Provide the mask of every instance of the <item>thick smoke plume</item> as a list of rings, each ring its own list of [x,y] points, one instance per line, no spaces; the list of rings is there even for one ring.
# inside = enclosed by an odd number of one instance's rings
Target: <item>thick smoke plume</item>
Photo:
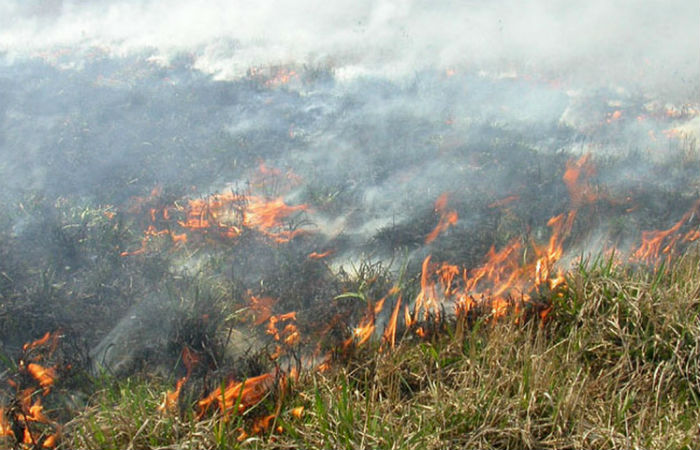
[[[118,57],[146,52],[165,64],[182,52],[193,54],[194,67],[219,79],[233,79],[245,75],[250,67],[283,64],[331,64],[344,76],[377,74],[388,77],[402,77],[425,68],[523,72],[584,83],[650,87],[697,95],[696,84],[700,51],[698,47],[700,5],[689,0],[608,2],[600,0],[581,2],[454,1],[437,3],[421,1],[345,1],[329,3],[303,1],[264,3],[237,2],[143,1],[91,2],[83,1],[3,1],[0,7],[0,49],[14,59],[62,48],[83,52],[96,47]]]

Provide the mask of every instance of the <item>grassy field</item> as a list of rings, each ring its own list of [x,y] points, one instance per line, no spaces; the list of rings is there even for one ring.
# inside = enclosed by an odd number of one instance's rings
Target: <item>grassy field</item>
[[[176,410],[166,414],[157,410],[173,381],[139,378],[100,380],[101,386],[63,430],[62,448],[505,448],[696,448],[700,447],[700,252],[693,248],[670,263],[651,268],[615,263],[611,257],[583,262],[567,275],[567,286],[552,295],[553,310],[546,318],[523,321],[513,314],[495,321],[486,316],[474,321],[443,324],[439,332],[424,340],[405,335],[393,350],[370,345],[336,361],[329,370],[304,372],[297,379],[280,384],[241,416],[214,413],[198,416],[194,398],[182,397]]]
[[[383,160],[354,180],[330,183],[308,170],[300,175],[250,160],[231,179],[250,180],[246,188],[184,193],[182,186],[141,184],[139,195],[115,194],[108,185],[95,198],[31,192],[0,197],[0,287],[0,448],[700,448],[700,275],[698,175],[700,155],[695,141],[671,141],[662,161],[647,161],[634,152],[608,157],[539,152],[517,134],[489,124],[471,146],[446,147],[426,140],[425,151],[444,151],[458,183],[445,192],[437,185],[415,202],[421,184],[407,186],[391,200],[371,205],[373,185],[394,186],[394,174],[377,172],[392,166]],[[622,250],[572,263],[577,255],[615,248]],[[650,166],[628,181],[618,175],[637,171],[637,159]],[[383,333],[392,319],[397,324],[395,343]],[[407,181],[422,163],[394,158],[409,165]],[[495,189],[479,179],[505,180]],[[479,175],[473,186],[468,171]]]

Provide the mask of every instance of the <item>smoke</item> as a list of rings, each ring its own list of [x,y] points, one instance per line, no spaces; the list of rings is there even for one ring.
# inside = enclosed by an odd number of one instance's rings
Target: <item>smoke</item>
[[[261,160],[304,181],[286,192],[269,187],[271,195],[284,195],[288,204],[312,204],[307,218],[314,235],[289,245],[295,251],[277,252],[261,243],[238,243],[240,250],[227,252],[226,267],[248,288],[274,285],[273,271],[288,270],[286,281],[298,277],[283,258],[306,260],[311,251],[334,250],[327,260],[338,272],[366,254],[387,261],[404,249],[413,263],[434,252],[460,263],[478,263],[489,247],[526,232],[538,240],[547,240],[547,219],[571,207],[561,176],[568,159],[592,152],[601,166],[594,179],[611,200],[604,218],[579,233],[592,236],[577,248],[590,251],[617,233],[637,236],[639,230],[665,226],[675,218],[669,191],[682,209],[693,192],[699,189],[697,145],[700,62],[700,5],[695,1],[464,1],[442,2],[412,1],[257,2],[199,1],[38,1],[0,0],[0,175],[3,200],[23,211],[7,221],[21,245],[36,246],[36,236],[53,229],[72,250],[87,274],[99,256],[81,256],[82,232],[116,211],[127,212],[134,197],[144,198],[158,185],[173,204],[229,189],[244,190]],[[178,309],[156,295],[141,300],[93,352],[93,358],[134,363],[130,341],[147,340],[157,347],[176,326],[179,312],[167,317],[161,329],[140,316],[159,316],[161,308]],[[159,271],[202,273],[208,266],[206,249],[151,263]],[[451,239],[425,243],[436,222],[435,200],[444,193],[460,219],[444,233]],[[68,210],[77,217],[37,224],[22,202],[44,195],[49,209]],[[618,220],[614,230],[607,218],[638,208],[626,198],[641,197],[649,208],[642,219]],[[101,274],[108,282],[124,270],[117,248],[104,246],[108,264]],[[136,219],[113,233],[136,248],[142,236]],[[61,262],[57,275],[79,284],[74,262]],[[507,208],[492,206],[506,197],[518,198]],[[656,211],[663,211],[664,224],[649,224]],[[304,297],[315,300],[328,293],[319,288]],[[92,207],[92,215],[75,211],[85,205]],[[155,274],[142,285],[159,284]]]
[[[698,45],[700,5],[690,0],[609,2],[601,0],[581,2],[453,1],[447,2],[405,1],[342,1],[330,3],[304,1],[260,2],[125,1],[115,2],[3,0],[0,4],[0,47],[10,58],[32,56],[65,47],[80,53],[98,47],[117,57],[147,52],[166,64],[177,54],[188,53],[194,58],[194,67],[223,80],[244,76],[250,67],[292,63],[313,65],[331,64],[341,76],[374,75],[399,78],[423,69],[467,69],[499,72],[515,71],[583,83],[629,86],[636,82],[646,89],[670,87],[697,95],[696,82],[700,60]]]

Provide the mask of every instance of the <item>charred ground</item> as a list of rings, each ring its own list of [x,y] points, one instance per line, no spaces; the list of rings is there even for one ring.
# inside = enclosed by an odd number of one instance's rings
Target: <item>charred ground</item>
[[[639,419],[636,431],[626,428],[630,402],[622,398],[611,433],[601,431],[608,416],[576,417],[583,400],[546,404],[543,386],[535,397],[497,408],[496,394],[515,400],[534,369],[527,362],[528,352],[509,354],[507,343],[522,345],[542,363],[541,373],[557,373],[556,363],[544,357],[560,341],[571,347],[557,356],[569,377],[585,377],[581,393],[597,382],[605,387],[599,400],[625,385],[641,396],[669,392],[674,409],[697,407],[696,322],[657,320],[646,308],[671,308],[654,302],[683,300],[689,311],[697,311],[693,252],[680,244],[661,257],[672,269],[649,260],[631,262],[634,268],[617,268],[612,259],[571,267],[571,261],[615,247],[625,258],[641,245],[642,231],[669,229],[695,207],[700,186],[700,154],[692,135],[677,130],[698,116],[693,106],[672,107],[635,93],[593,92],[575,100],[545,81],[425,72],[398,83],[370,77],[342,83],[329,68],[271,67],[236,81],[217,81],[196,72],[184,57],[165,69],[142,58],[116,60],[95,56],[81,71],[63,70],[37,60],[2,70],[0,94],[5,99],[2,148],[26,150],[9,153],[0,168],[6,187],[0,199],[3,215],[0,230],[0,337],[5,376],[24,388],[33,382],[18,362],[32,357],[22,345],[56,330],[62,347],[44,358],[62,368],[52,395],[43,404],[61,424],[78,415],[64,444],[97,447],[135,443],[137,428],[120,430],[100,408],[111,403],[126,409],[146,398],[142,420],[174,383],[153,384],[188,376],[170,434],[142,445],[234,445],[237,426],[252,430],[255,419],[237,417],[235,427],[215,415],[194,417],[197,401],[228,380],[313,368],[322,362],[303,358],[318,348],[341,365],[302,386],[300,402],[314,412],[307,428],[274,437],[289,445],[384,446],[399,438],[377,424],[388,398],[407,408],[393,425],[397,430],[415,418],[423,397],[439,396],[438,379],[455,402],[461,383],[472,387],[476,402],[456,406],[467,428],[448,417],[435,417],[435,440],[416,429],[416,445],[578,446],[637,443],[647,422]],[[473,309],[463,322],[449,316],[426,327],[428,341],[409,336],[386,360],[373,356],[383,336],[379,325],[369,349],[344,346],[373,305],[398,285],[405,303],[418,298],[425,257],[469,269],[478,267],[490,250],[520,243],[522,265],[532,262],[534,248],[550,239],[549,219],[576,208],[577,216],[565,239],[564,269],[574,268],[563,291],[544,289],[519,312],[525,319],[490,322],[490,304]],[[298,207],[270,231],[245,215],[259,198]],[[590,153],[583,190],[573,196],[564,174]],[[351,402],[371,403],[363,427],[380,427],[358,443]],[[503,377],[498,358],[516,361],[504,384],[492,391],[478,390],[485,377]],[[689,410],[674,425],[681,446],[697,442]],[[224,217],[217,225],[189,223],[196,201],[208,200],[204,218]],[[282,389],[252,415],[259,418],[284,406]],[[426,238],[449,210],[460,217],[429,243]],[[224,214],[213,208],[216,195],[236,197]],[[697,210],[677,230],[688,235],[698,228]],[[298,343],[286,318],[266,328],[267,320],[293,312]],[[376,320],[384,326],[397,299],[394,295]],[[185,366],[183,348],[198,355],[194,370]],[[665,385],[652,376],[654,366],[674,380]],[[283,358],[271,358],[286,339],[290,342]],[[4,388],[3,397],[16,402],[18,389]],[[544,411],[532,419],[530,400]],[[611,327],[595,333],[596,319]],[[589,343],[576,350],[579,332]],[[22,69],[24,83],[8,72]],[[435,203],[444,193],[447,204],[441,209]],[[536,319],[551,306],[547,322]],[[643,444],[656,448],[658,435]],[[57,430],[46,425],[42,437]],[[629,366],[616,366],[615,355]]]

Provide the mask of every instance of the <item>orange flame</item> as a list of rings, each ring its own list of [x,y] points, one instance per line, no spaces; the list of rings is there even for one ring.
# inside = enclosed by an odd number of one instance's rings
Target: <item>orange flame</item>
[[[265,86],[269,88],[278,87],[282,85],[288,84],[292,79],[298,77],[297,73],[293,70],[290,69],[280,68],[271,78],[265,81]]]
[[[615,110],[613,113],[609,114],[607,120],[606,118],[607,123],[611,123],[619,120],[622,116],[622,111],[618,110]]]
[[[263,297],[258,297],[250,294],[249,302],[250,308],[255,314],[255,326],[260,325],[268,320],[272,315],[272,308],[277,301],[276,299],[267,296]]]
[[[222,412],[226,414],[230,413],[236,403],[238,403],[238,410],[232,412],[240,414],[248,408],[256,404],[262,399],[272,386],[274,379],[274,374],[267,373],[256,377],[249,378],[241,382],[231,381],[224,390],[223,393],[221,388],[216,389],[206,397],[198,402],[198,405],[202,414],[213,404],[216,402]]]
[[[303,415],[304,411],[304,406],[299,406],[290,410],[291,415],[297,419],[301,419]]]
[[[315,251],[309,254],[308,257],[310,259],[322,259],[327,257],[333,254],[334,252],[333,250],[329,250],[321,253],[315,252]]]
[[[35,441],[29,429],[25,427],[24,430],[23,441],[21,441],[25,444],[30,445],[34,445]]]
[[[203,232],[216,231],[225,237],[232,238],[240,236],[245,228],[254,229],[278,242],[287,242],[305,231],[300,229],[294,230],[280,230],[284,225],[284,220],[296,212],[308,210],[308,205],[288,206],[281,197],[270,199],[257,196],[247,196],[231,193],[215,194],[205,199],[194,199],[189,202],[185,221],[178,221],[179,225],[190,230]]]
[[[177,382],[175,390],[171,391],[167,391],[164,395],[163,401],[157,408],[158,411],[162,413],[171,412],[175,411],[177,407],[177,404],[181,390],[184,384],[187,380],[187,377],[181,377]]]
[[[418,313],[423,309],[423,320],[427,320],[430,314],[430,310],[433,309],[437,318],[439,314],[439,305],[434,283],[431,279],[432,271],[430,264],[431,257],[429,254],[424,260],[422,264],[421,278],[420,280],[421,290],[416,298],[412,320],[411,322],[416,322]]]
[[[400,295],[397,300],[387,325],[384,331],[383,337],[385,342],[388,342],[391,348],[394,348],[395,345],[396,331],[398,316],[401,305],[402,298]]]
[[[60,432],[59,425],[44,414],[41,396],[35,396],[38,392],[35,386],[22,388],[23,384],[29,380],[33,380],[41,387],[43,396],[48,395],[57,377],[55,368],[44,367],[36,362],[49,356],[56,350],[61,334],[60,330],[52,333],[46,333],[43,337],[23,346],[25,354],[18,364],[20,372],[30,377],[21,377],[17,380],[7,380],[9,385],[16,389],[15,400],[18,406],[12,412],[13,427],[9,427],[4,408],[0,408],[0,436],[13,436],[27,447],[38,448],[51,448],[55,446]],[[32,423],[47,424],[54,428],[55,434],[34,438],[39,431],[34,429]],[[40,348],[42,352],[33,354],[29,351]],[[38,438],[43,438],[43,442],[39,442]],[[30,357],[32,362],[26,362]]]
[[[27,366],[27,370],[34,379],[38,381],[43,390],[44,395],[47,395],[57,376],[53,368],[46,368],[36,363],[29,363]]]
[[[258,197],[252,197],[249,204],[244,217],[244,224],[250,228],[255,228],[279,242],[286,242],[292,239],[296,236],[304,232],[304,230],[285,231],[271,232],[271,230],[281,227],[283,219],[298,211],[303,211],[309,208],[305,205],[287,206],[281,198],[278,198],[267,201]]]
[[[368,306],[367,311],[358,325],[353,330],[353,335],[344,342],[344,348],[346,348],[356,341],[356,346],[360,346],[367,342],[371,337],[375,330],[375,321],[376,315],[380,313],[382,309],[387,296],[386,296],[373,304],[369,300],[367,306]],[[390,293],[393,293],[393,288]]]
[[[184,240],[181,235],[175,235],[167,230],[157,230],[154,225],[150,225],[144,233],[140,248],[136,250],[132,251],[124,251],[120,253],[120,256],[131,256],[143,254],[147,251],[147,247],[152,238],[169,235],[176,242],[182,242],[186,241],[186,236]]]
[[[40,423],[51,424],[54,423],[43,414],[43,407],[41,403],[41,397],[37,397],[33,404],[29,404],[31,400],[31,389],[27,389],[22,393],[19,401],[23,412],[17,415],[19,420],[22,422],[33,422]]]
[[[292,346],[298,344],[300,341],[300,335],[296,325],[292,324],[293,323],[288,323],[282,331],[282,335],[284,336],[283,341],[286,345]]]
[[[700,239],[700,230],[691,230],[684,236],[683,240],[686,242],[692,242],[696,240]]]
[[[6,417],[5,413],[4,408],[0,407],[0,437],[7,436],[14,437],[14,433],[9,424]]]
[[[42,446],[44,448],[54,448],[56,445],[58,437],[58,433],[55,433],[50,435],[43,441]]]
[[[46,345],[50,340],[49,354],[52,354],[55,350],[58,344],[58,340],[61,336],[61,331],[57,331],[52,333],[48,332],[41,338],[34,341],[30,343],[25,343],[22,348],[24,352],[26,352],[38,347]]]
[[[269,429],[272,422],[276,417],[276,414],[272,414],[256,419],[253,424],[251,430],[252,434],[258,435]]]
[[[415,300],[412,312],[406,307],[404,317],[406,326],[411,328],[420,318],[425,321],[432,314],[436,319],[440,317],[441,309],[446,302],[453,302],[457,316],[465,314],[478,303],[487,304],[495,318],[504,316],[512,305],[518,311],[520,301],[530,301],[533,290],[546,283],[552,290],[566,282],[560,269],[554,275],[553,268],[563,254],[563,241],[572,229],[576,214],[575,209],[568,213],[553,217],[547,224],[553,230],[548,245],[541,247],[532,242],[535,255],[534,261],[528,262],[522,261],[521,254],[522,245],[518,239],[513,239],[498,252],[493,246],[486,254],[484,263],[472,270],[461,269],[457,266],[446,263],[439,265],[431,264],[431,256],[426,257],[423,262],[420,283],[421,289]],[[574,192],[579,192],[572,188],[579,185],[580,170],[586,167],[586,159],[581,159],[578,166],[571,165],[565,177]],[[420,336],[426,335],[426,331],[422,326],[414,331]],[[577,198],[576,202],[589,201],[593,197]],[[387,333],[391,332],[391,322],[386,329]]]
[[[448,193],[444,193],[435,201],[435,210],[440,216],[438,224],[428,235],[425,240],[426,244],[430,243],[435,240],[438,236],[448,228],[456,224],[458,220],[458,213],[454,210],[447,210]]]
[[[642,231],[642,243],[638,249],[633,253],[632,258],[637,260],[646,261],[657,260],[660,252],[669,256],[672,254],[678,241],[683,238],[687,243],[697,239],[700,235],[696,236],[697,231],[688,233],[684,237],[679,234],[680,229],[685,223],[690,222],[695,215],[700,211],[700,200],[698,200],[689,211],[686,212],[679,221],[667,230]]]
[[[291,312],[274,316],[269,316],[268,323],[266,327],[266,334],[271,335],[276,342],[284,343],[287,347],[276,344],[273,352],[267,356],[272,360],[276,360],[286,352],[287,348],[297,346],[301,341],[301,335],[297,327],[294,323],[296,320],[296,312]],[[261,317],[256,320],[256,325],[262,324]],[[281,323],[284,323],[284,327],[280,330]],[[263,314],[267,315],[269,311],[267,311]]]
[[[552,228],[552,234],[549,241],[549,245],[543,250],[535,246],[535,251],[538,256],[535,266],[535,286],[538,287],[546,282],[549,284],[550,289],[554,289],[558,286],[564,283],[564,278],[563,273],[560,269],[554,278],[551,273],[552,266],[563,256],[563,240],[571,231],[576,215],[576,210],[572,210],[566,216],[566,220],[563,213],[550,219],[547,224]]]
[[[582,205],[592,203],[596,201],[598,197],[592,186],[588,183],[588,179],[595,174],[595,167],[590,160],[591,153],[587,153],[574,162],[568,160],[563,180],[567,187],[573,208],[577,208]]]
[[[258,171],[252,176],[251,185],[255,188],[263,188],[269,184],[273,185],[275,189],[282,189],[283,192],[301,184],[304,179],[289,169],[284,173],[284,177],[281,169],[267,166],[263,160],[259,161]],[[293,134],[293,124],[290,129],[290,133]]]

